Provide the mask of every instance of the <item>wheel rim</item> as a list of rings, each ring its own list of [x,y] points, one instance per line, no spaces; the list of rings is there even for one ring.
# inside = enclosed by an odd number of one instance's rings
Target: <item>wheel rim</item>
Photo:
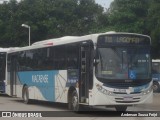
[[[24,92],[24,101],[28,100],[27,99],[26,92]]]
[[[27,94],[27,90],[25,88],[23,98],[24,102],[27,102],[28,98]]]
[[[27,95],[25,91],[24,96],[24,101],[27,101]]]
[[[73,111],[77,111],[78,109],[78,98],[77,93],[73,93],[72,100],[72,109]]]
[[[72,101],[73,110],[76,110],[77,108],[78,101],[78,97],[77,96],[73,96]]]

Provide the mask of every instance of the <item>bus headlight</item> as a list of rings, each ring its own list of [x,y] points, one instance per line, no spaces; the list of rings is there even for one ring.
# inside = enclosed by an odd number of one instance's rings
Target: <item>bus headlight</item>
[[[149,94],[152,90],[152,87],[150,87],[150,88],[142,92],[143,95]]]
[[[100,85],[98,83],[96,86],[98,90],[99,91],[104,94],[107,95],[112,95],[113,93],[112,92],[105,89]]]

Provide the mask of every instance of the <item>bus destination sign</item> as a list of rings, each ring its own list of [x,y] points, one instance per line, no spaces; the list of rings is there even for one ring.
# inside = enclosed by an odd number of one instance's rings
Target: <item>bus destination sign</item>
[[[136,35],[129,35],[122,34],[118,35],[107,35],[99,36],[98,41],[98,43],[96,44],[101,45],[112,44],[116,44],[131,45],[149,45],[150,43],[150,39],[148,37]]]

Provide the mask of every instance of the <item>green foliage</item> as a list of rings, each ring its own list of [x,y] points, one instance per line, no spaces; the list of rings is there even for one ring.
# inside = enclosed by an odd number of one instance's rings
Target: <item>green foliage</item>
[[[110,25],[114,27],[116,30],[117,31],[121,31],[141,33],[145,33],[146,32],[145,27],[145,19],[147,18],[148,4],[148,0],[114,0],[114,1],[111,5],[109,13],[109,19]]]
[[[22,24],[28,24],[31,28],[31,43],[42,40],[52,38],[60,37],[68,35],[75,35],[73,36],[83,35],[100,32],[114,31],[127,32],[140,33],[145,34],[151,36],[152,40],[153,56],[155,58],[160,58],[160,47],[159,49],[160,41],[160,0],[114,0],[110,7],[107,11],[103,11],[103,8],[99,5],[95,3],[95,0],[21,0],[19,3],[15,0],[10,0],[9,2],[5,2],[2,4],[0,4],[0,47],[24,46],[28,44],[28,29],[21,27]]]
[[[153,57],[156,58],[160,58],[160,47],[159,49],[160,43],[160,1],[158,0],[151,0],[150,3],[149,9],[148,11],[148,15],[147,24],[148,22],[147,26],[149,30],[150,35],[152,39],[153,52],[151,53],[153,53]]]
[[[111,5],[109,10],[106,12],[108,12],[108,16],[109,26],[106,27],[116,31],[127,32],[140,33],[145,34],[151,36],[152,40],[152,54],[154,58],[160,58],[160,47],[159,49],[160,41],[160,1],[158,0],[114,0]]]
[[[97,4],[96,4],[94,0],[23,0],[19,2],[16,2],[16,0],[12,0],[8,3],[6,3],[0,4],[0,46],[4,47],[13,46],[21,46],[28,45],[28,29],[21,27],[22,24],[26,24],[30,26],[31,26],[31,43],[42,40],[46,39],[59,37],[67,35],[83,35],[87,34],[92,33],[98,25],[99,23],[99,16],[102,16],[103,10],[103,8]]]

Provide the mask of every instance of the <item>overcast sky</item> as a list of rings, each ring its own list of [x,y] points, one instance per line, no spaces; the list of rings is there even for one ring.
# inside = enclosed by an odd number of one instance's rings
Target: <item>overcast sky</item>
[[[95,2],[101,5],[105,8],[109,8],[111,2],[115,0],[95,0]],[[2,1],[10,1],[8,0],[0,0],[0,4]],[[16,0],[19,1],[21,0]]]
[[[95,2],[101,5],[105,8],[109,8],[109,7],[112,1],[113,2],[115,0],[95,0]]]

